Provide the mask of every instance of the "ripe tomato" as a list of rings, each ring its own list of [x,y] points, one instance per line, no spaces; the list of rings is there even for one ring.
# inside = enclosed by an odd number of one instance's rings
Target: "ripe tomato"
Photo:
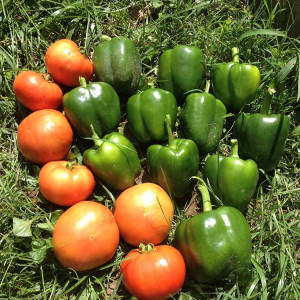
[[[52,44],[48,49],[45,55],[45,60],[46,66],[51,76],[57,81],[67,86],[74,87],[79,86],[79,77],[84,77],[88,83],[94,73],[93,64],[90,60],[80,53],[77,44],[71,40],[67,39],[61,39]]]
[[[166,299],[176,294],[182,286],[184,282],[186,274],[186,267],[182,256],[178,250],[171,246],[165,245],[154,246],[150,245],[145,246],[143,245],[141,249],[137,249],[130,252],[125,258],[121,265],[120,273],[123,274],[122,281],[126,289],[134,296],[141,300],[159,300]]]
[[[164,240],[168,234],[172,222],[174,210],[173,204],[167,193],[158,185],[151,183],[142,183],[129,188],[122,192],[116,201],[115,209],[114,213],[116,221],[119,227],[122,238],[129,244],[135,246],[139,246],[140,243],[149,244],[147,243],[158,244]]]
[[[25,118],[20,124],[17,132],[18,146],[20,151],[27,160],[37,164],[44,164],[51,161],[63,159],[67,154],[71,145],[73,137],[73,131],[66,117],[59,111],[51,109],[44,109],[32,113]]]
[[[66,268],[71,268],[77,271],[86,271],[100,266],[104,264],[112,258],[117,248],[119,241],[119,231],[112,213],[106,206],[92,201],[82,201],[75,204],[65,211],[59,218],[54,228],[52,241],[54,249],[54,253],[59,262]]]
[[[95,186],[95,181],[92,172],[85,166],[71,163],[67,161],[52,161],[43,166],[39,174],[39,185],[42,195],[49,201],[58,205],[66,206],[70,206],[80,201],[86,200],[92,192]]]
[[[54,109],[58,108],[62,101],[63,93],[60,87],[56,83],[45,80],[41,74],[31,71],[24,71],[17,75],[14,81],[14,87],[13,85],[15,95],[18,101],[30,110],[35,111],[43,109]]]

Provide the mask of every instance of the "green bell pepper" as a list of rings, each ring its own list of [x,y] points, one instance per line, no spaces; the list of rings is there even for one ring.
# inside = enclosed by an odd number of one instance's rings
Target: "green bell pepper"
[[[259,113],[249,114],[242,113],[237,119],[234,125],[234,135],[239,141],[239,153],[241,157],[254,159],[258,165],[258,167],[266,171],[269,171],[275,168],[279,163],[284,151],[286,141],[289,133],[290,123],[288,116],[280,113],[276,114],[269,114],[270,103],[273,95],[276,91],[274,86],[271,84],[268,90],[261,109]]]
[[[115,37],[99,44],[95,49],[93,57],[93,61],[95,73],[99,80],[111,84],[118,93],[123,96],[131,95],[136,92],[139,84],[142,70],[141,60],[139,52],[134,43],[129,39],[125,37]]]
[[[213,67],[212,78],[212,82],[213,92],[216,98],[221,100],[225,105],[228,111],[232,112],[236,112],[240,111],[242,107],[253,100],[256,94],[260,81],[260,71],[256,66],[244,63],[239,64],[239,52],[238,48],[232,48],[233,61],[228,63],[222,63],[218,64]]]
[[[193,182],[191,179],[192,176],[196,176],[199,168],[199,156],[196,144],[192,140],[186,139],[174,139],[172,134],[171,125],[171,120],[169,114],[166,117],[166,126],[168,133],[168,144],[164,146],[160,145],[151,145],[147,150],[147,165],[151,180],[162,187],[172,196],[176,198],[181,198],[192,188]]]
[[[231,140],[232,148],[232,153],[230,157],[225,157],[218,154],[212,155],[206,161],[203,170],[204,177],[206,178],[216,196],[218,196],[224,205],[232,206],[242,211],[246,209],[251,199],[255,192],[259,176],[257,164],[251,159],[244,160],[238,157],[238,141],[234,139]]]
[[[158,75],[158,80],[160,87],[173,93],[177,100],[178,105],[181,105],[184,101],[189,91],[201,88],[204,83],[204,78],[206,71],[205,59],[201,49],[195,46],[189,46],[179,45],[174,48],[164,51],[159,60]]]
[[[238,275],[244,278],[250,269],[251,263],[251,239],[249,225],[241,212],[233,207],[223,206],[213,210],[211,206],[209,193],[203,180],[201,186],[198,182],[197,186],[201,194],[203,203],[203,212],[192,217],[192,218],[183,220],[178,226],[175,232],[175,245],[182,254],[189,272],[192,277],[201,283],[207,283],[212,282],[226,278],[230,274]]]
[[[152,88],[140,93],[131,96],[127,103],[127,112],[128,124],[137,140],[143,143],[150,143],[156,141],[162,141],[167,140],[168,136],[165,126],[165,119],[167,114],[169,114],[171,118],[171,128],[174,129],[177,113],[177,104],[174,95],[170,92],[155,88]]]
[[[214,150],[219,143],[222,133],[226,112],[226,108],[222,102],[209,93],[210,83],[207,81],[204,93],[193,93],[187,96],[187,97],[180,114],[180,125],[185,136],[189,139],[195,141],[198,147],[199,154],[204,155]]]
[[[109,84],[102,82],[94,82],[87,84],[84,78],[79,79],[81,86],[73,89],[64,95],[63,100],[63,106],[67,117],[78,133],[83,136],[92,136],[91,127],[90,125],[92,124],[97,134],[101,137],[105,134],[111,132],[120,122],[121,111],[119,98],[115,90]]]
[[[93,130],[94,147],[87,150],[83,153],[83,163],[88,166],[96,177],[100,179],[103,183],[116,190],[122,191],[134,185],[136,177],[140,174],[141,170],[140,161],[136,150],[130,141],[124,136],[116,132],[113,132],[104,136],[101,140]]]

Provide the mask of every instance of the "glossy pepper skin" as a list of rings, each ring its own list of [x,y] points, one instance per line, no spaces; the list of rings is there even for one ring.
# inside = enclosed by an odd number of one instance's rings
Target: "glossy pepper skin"
[[[269,114],[269,107],[272,95],[272,87],[268,92],[260,112],[261,113],[249,114],[242,113],[237,119],[234,126],[234,133],[239,142],[239,155],[244,158],[250,158],[257,162],[258,166],[264,170],[269,171],[275,168],[279,163],[284,151],[286,141],[289,133],[290,123],[288,116],[281,114]]]
[[[133,94],[137,90],[140,80],[142,69],[140,54],[133,41],[125,37],[115,37],[111,39],[105,37],[109,39],[101,43],[95,48],[93,59],[94,68],[96,75],[100,81],[106,82],[112,85],[118,94],[127,96]]]
[[[121,134],[113,132],[104,136],[103,139],[99,139],[94,131],[93,135],[95,146],[85,151],[83,157],[84,164],[88,166],[96,177],[97,177],[106,185],[119,191],[122,191],[134,185],[135,183],[135,178],[140,174],[141,170],[140,161],[135,148],[127,138]]]
[[[225,105],[228,111],[233,112],[237,112],[241,110],[244,105],[251,102],[254,98],[256,94],[260,81],[260,73],[259,69],[255,66],[250,64],[243,63],[239,64],[239,53],[238,48],[232,48],[232,52],[233,60],[232,62],[218,64],[213,67],[212,78],[212,82],[213,92],[216,98],[221,100]]]
[[[220,198],[224,205],[231,206],[243,211],[246,209],[252,197],[255,192],[259,176],[257,164],[251,159],[244,160],[238,157],[238,143],[235,139],[231,141],[232,147],[232,154],[228,157],[221,156],[217,154],[210,156],[206,161],[203,169],[203,173],[205,177],[209,182],[214,193]]]
[[[231,273],[243,277],[247,274],[251,264],[251,239],[249,225],[241,212],[233,207],[223,206],[213,210],[211,207],[209,193],[203,181],[202,184],[197,184],[202,197],[203,205],[203,212],[181,222],[178,226],[175,232],[175,245],[184,257],[187,269],[192,277],[200,283],[207,283],[212,282],[226,278]]]
[[[170,116],[168,114],[166,120],[166,125],[168,132],[168,144],[164,146],[162,145],[151,145],[147,150],[147,165],[151,180],[165,189],[172,197],[179,198],[183,197],[188,192],[191,190],[193,184],[192,177],[197,175],[199,164],[199,153],[196,145],[192,140],[186,139],[177,139],[173,138],[170,123]]]
[[[210,84],[208,80],[206,84],[205,92],[201,93],[193,93],[187,96],[187,97],[180,114],[180,125],[186,138],[193,140],[197,144],[200,156],[206,154],[214,150],[219,143],[222,133],[224,121],[225,121],[226,109],[225,105],[211,94],[209,92]]]
[[[103,82],[94,82],[87,84],[84,78],[80,78],[80,82],[81,86],[73,89],[64,95],[63,100],[63,105],[66,115],[78,133],[83,136],[92,136],[91,127],[90,125],[92,124],[97,135],[101,137],[105,134],[110,132],[119,124],[121,115],[120,102],[118,95],[111,85]]]
[[[162,89],[167,90],[173,93],[177,100],[178,105],[180,105],[184,102],[188,91],[201,88],[204,83],[204,78],[206,70],[205,58],[200,48],[193,46],[178,45],[175,48],[164,51],[159,60],[158,75],[158,81]]]
[[[158,141],[164,141],[168,139],[168,134],[165,125],[165,119],[167,114],[169,114],[171,119],[171,128],[174,129],[177,113],[177,105],[175,97],[172,93],[156,88],[152,88],[140,93],[131,96],[127,103],[127,115],[129,126],[137,140],[146,144]]]

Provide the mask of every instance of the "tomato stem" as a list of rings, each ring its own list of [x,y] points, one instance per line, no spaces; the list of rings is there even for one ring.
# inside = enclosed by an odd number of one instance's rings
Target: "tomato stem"
[[[154,244],[150,243],[149,244],[145,245],[142,243],[140,243],[139,248],[139,252],[142,253],[148,253],[154,251],[155,251],[155,248]]]
[[[72,170],[74,167],[75,162],[67,162],[65,165],[66,168],[70,170]]]

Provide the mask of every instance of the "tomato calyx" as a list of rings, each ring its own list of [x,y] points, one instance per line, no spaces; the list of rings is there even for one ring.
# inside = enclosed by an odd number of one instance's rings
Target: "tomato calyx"
[[[141,253],[148,253],[156,250],[155,246],[153,245],[155,244],[150,243],[146,245],[145,245],[142,243],[140,243],[139,248],[138,252],[139,251]]]
[[[66,168],[70,170],[74,169],[74,164],[77,162],[72,161],[74,162],[69,162],[65,163],[64,167],[65,165],[65,169]]]

